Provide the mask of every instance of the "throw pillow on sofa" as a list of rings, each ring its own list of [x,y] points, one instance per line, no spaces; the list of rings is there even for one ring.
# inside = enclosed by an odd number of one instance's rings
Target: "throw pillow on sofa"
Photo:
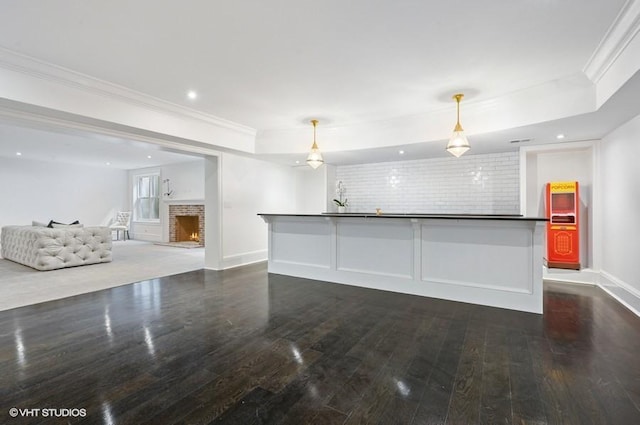
[[[52,220],[48,223],[47,227],[52,228],[54,227],[54,224],[66,226],[71,225],[75,225],[80,224],[79,221],[80,220],[77,220],[73,222],[68,224],[62,223],[57,222],[53,220]]]

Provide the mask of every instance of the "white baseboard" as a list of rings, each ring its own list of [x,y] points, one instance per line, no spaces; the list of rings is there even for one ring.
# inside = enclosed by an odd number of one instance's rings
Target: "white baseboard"
[[[599,272],[587,268],[579,270],[549,269],[545,266],[543,269],[543,279],[546,280],[575,283],[579,283],[593,285],[597,285],[599,281]]]
[[[605,271],[601,271],[600,273],[598,285],[618,301],[637,315],[640,316],[640,291],[627,283]]]
[[[158,234],[144,233],[132,233],[134,232],[130,233],[130,238],[135,240],[151,242],[162,242],[162,236]]]
[[[261,250],[228,256],[225,256],[222,261],[222,265],[221,269],[228,269],[242,266],[264,261],[266,261],[268,257],[268,252],[265,248],[265,250]]]
[[[546,280],[579,284],[597,285],[619,302],[640,317],[640,291],[622,280],[603,270],[597,271],[590,269],[574,270],[552,269],[544,267],[543,274],[543,279]]]

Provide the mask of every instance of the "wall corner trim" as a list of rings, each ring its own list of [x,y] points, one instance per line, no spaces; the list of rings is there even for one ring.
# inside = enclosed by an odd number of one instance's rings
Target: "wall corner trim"
[[[599,277],[598,286],[630,310],[635,314],[640,317],[640,291],[629,284],[607,272],[602,270]]]

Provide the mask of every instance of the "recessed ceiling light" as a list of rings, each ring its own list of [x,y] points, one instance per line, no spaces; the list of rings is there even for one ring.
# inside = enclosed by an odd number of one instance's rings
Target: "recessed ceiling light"
[[[298,164],[301,162],[298,160],[296,160],[295,163]]]
[[[148,155],[147,158],[150,159],[153,157],[150,155]]]
[[[16,156],[22,156],[22,153],[20,152],[16,152]]]
[[[198,97],[197,92],[191,90],[187,92],[187,97],[192,100],[194,100]]]
[[[559,134],[555,137],[558,139],[564,139],[565,137],[565,135],[563,134]]]
[[[404,150],[400,150],[397,152],[401,155],[403,155],[405,153]]]
[[[109,166],[112,164],[110,162],[106,162],[106,165]]]

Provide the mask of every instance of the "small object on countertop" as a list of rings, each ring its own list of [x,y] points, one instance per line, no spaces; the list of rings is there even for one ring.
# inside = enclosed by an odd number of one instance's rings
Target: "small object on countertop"
[[[378,216],[382,214],[382,210],[380,208],[376,208],[376,215],[378,215]]]

